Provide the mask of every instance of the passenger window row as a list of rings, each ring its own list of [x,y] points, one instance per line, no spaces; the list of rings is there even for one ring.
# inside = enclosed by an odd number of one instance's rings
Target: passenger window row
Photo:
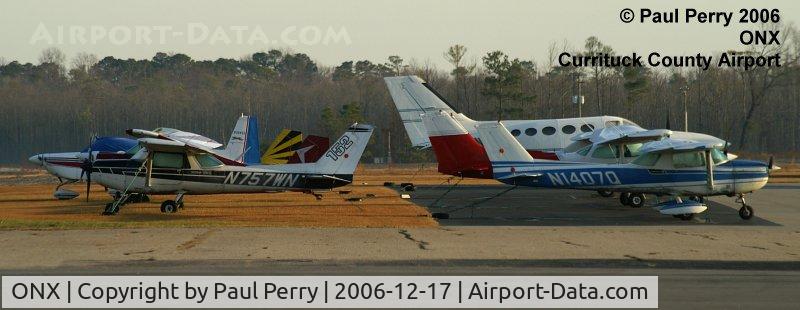
[[[574,134],[576,131],[576,127],[572,125],[566,125],[561,128],[561,131],[565,134]],[[554,135],[557,129],[551,126],[548,126],[541,129],[541,133],[545,135]],[[581,132],[590,132],[594,130],[595,126],[590,124],[585,124],[580,127]],[[539,131],[535,128],[528,128],[524,131],[527,136],[535,136]],[[520,136],[522,132],[518,129],[512,129],[511,134],[515,137]]]

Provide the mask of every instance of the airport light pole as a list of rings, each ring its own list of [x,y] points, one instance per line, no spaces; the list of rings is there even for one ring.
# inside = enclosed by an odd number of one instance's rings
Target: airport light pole
[[[688,132],[688,92],[689,88],[687,84],[679,89],[682,91],[683,96],[684,116],[684,131]]]
[[[577,86],[577,95],[573,95],[573,103],[578,105],[578,118],[582,117],[582,106],[584,102],[584,99],[582,95],[582,87],[583,79],[582,81],[581,76],[579,73],[575,73],[574,76],[574,81]]]

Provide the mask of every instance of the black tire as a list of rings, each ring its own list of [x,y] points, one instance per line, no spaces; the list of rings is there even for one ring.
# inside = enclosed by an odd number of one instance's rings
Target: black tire
[[[165,200],[161,205],[161,212],[164,213],[173,213],[177,212],[178,206],[175,201],[171,200]]]
[[[623,192],[624,193],[620,193],[620,203],[623,205],[630,205],[630,199],[631,195],[632,194]]]
[[[639,208],[645,205],[645,203],[646,199],[644,194],[640,193],[636,193],[634,194],[630,194],[629,201],[629,205],[634,208]]]
[[[140,202],[146,203],[150,202],[150,200],[149,196],[145,194],[141,194],[140,198]]]
[[[704,197],[700,196],[690,196],[689,199],[700,203],[704,203]]]
[[[753,208],[748,205],[743,205],[739,210],[739,216],[743,219],[745,220],[749,220],[754,216],[754,212]]]
[[[102,211],[102,215],[107,216],[111,215],[115,215],[118,211],[118,206],[116,207],[114,206],[114,202],[110,202],[112,203],[107,203],[103,212]]]
[[[605,198],[612,197],[614,194],[614,192],[609,190],[598,190],[597,193],[602,197],[607,197]]]
[[[415,191],[415,186],[412,184],[408,184],[403,187],[403,190],[407,192],[411,192]]]
[[[693,219],[694,215],[693,213],[688,213],[690,214],[684,214],[677,216],[682,220],[687,221]]]

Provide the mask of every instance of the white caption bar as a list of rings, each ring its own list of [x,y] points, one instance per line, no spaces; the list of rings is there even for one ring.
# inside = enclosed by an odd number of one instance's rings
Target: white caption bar
[[[658,277],[654,276],[248,276],[2,276],[2,308],[11,308],[260,308],[473,308],[607,308],[658,308]]]

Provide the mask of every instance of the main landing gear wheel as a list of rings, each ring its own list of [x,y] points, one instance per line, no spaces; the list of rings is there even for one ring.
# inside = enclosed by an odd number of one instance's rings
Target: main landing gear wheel
[[[109,202],[111,203],[107,203],[103,212],[102,211],[102,215],[107,216],[111,215],[115,215],[118,213],[119,209],[119,205],[116,205],[116,207],[114,202]]]
[[[739,216],[743,219],[748,220],[752,218],[754,214],[754,211],[752,207],[748,205],[743,205],[739,210]]]
[[[643,206],[644,206],[645,202],[646,199],[644,194],[640,193],[635,193],[637,194],[629,194],[629,205],[634,208],[639,208]]]
[[[177,212],[179,206],[175,201],[171,200],[165,200],[161,205],[161,212],[164,213],[173,213]]]
[[[682,220],[687,221],[693,219],[693,218],[695,214],[691,213],[687,213],[689,214],[685,214],[675,215],[673,216]]]
[[[614,192],[609,190],[598,190],[597,193],[602,197],[612,197],[614,194]]]
[[[623,205],[630,205],[631,201],[631,193],[630,193],[622,192],[624,193],[620,193],[620,203]]]

